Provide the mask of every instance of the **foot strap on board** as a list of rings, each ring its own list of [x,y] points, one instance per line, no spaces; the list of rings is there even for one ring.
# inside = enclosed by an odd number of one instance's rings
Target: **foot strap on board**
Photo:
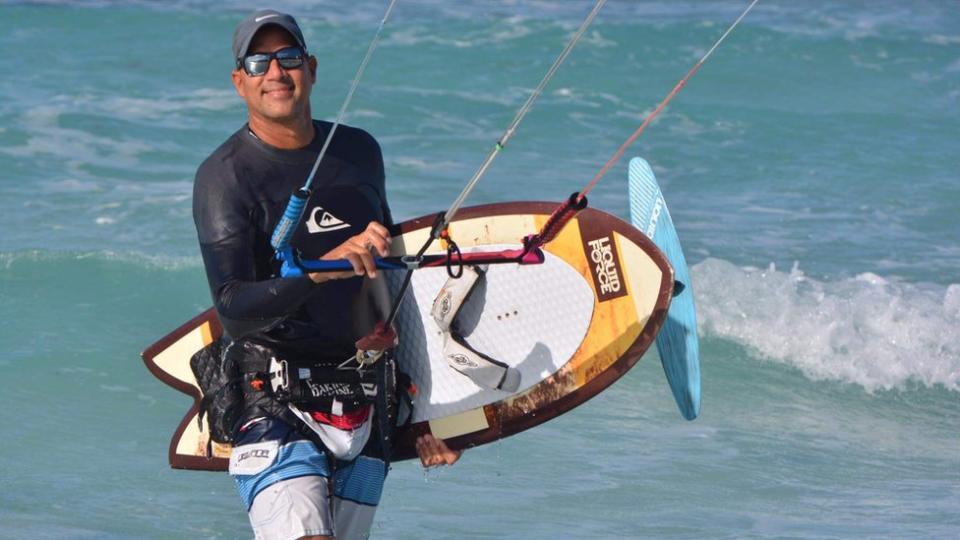
[[[520,387],[520,372],[504,363],[496,360],[470,347],[461,335],[453,329],[455,320],[461,308],[486,272],[486,268],[477,266],[464,266],[458,278],[449,277],[432,304],[431,315],[443,334],[444,343],[443,354],[449,366],[464,375],[483,388],[514,392]]]

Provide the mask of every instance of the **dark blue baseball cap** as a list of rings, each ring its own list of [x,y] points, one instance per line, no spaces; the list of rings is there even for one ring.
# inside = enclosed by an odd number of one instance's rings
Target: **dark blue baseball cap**
[[[296,41],[299,46],[306,51],[305,42],[300,28],[296,21],[291,15],[272,10],[261,10],[252,14],[238,24],[234,32],[232,48],[235,60],[239,62],[244,57],[255,34],[263,27],[269,25],[275,25],[287,31]]]

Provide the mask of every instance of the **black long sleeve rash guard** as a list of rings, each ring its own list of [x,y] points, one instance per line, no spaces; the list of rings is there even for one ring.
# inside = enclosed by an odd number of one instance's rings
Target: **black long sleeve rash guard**
[[[304,184],[332,124],[314,120],[315,138],[306,148],[284,151],[261,142],[245,125],[212,153],[198,169],[194,187],[193,212],[203,259],[214,304],[227,334],[234,338],[244,337],[297,350],[335,349],[350,350],[354,340],[366,334],[381,314],[386,289],[382,279],[351,278],[315,284],[307,277],[279,278],[279,265],[269,241],[292,193]],[[364,230],[372,220],[390,226],[392,221],[385,194],[383,159],[376,139],[361,129],[340,125],[318,169],[304,215],[293,236],[292,244],[306,258],[317,258]]]

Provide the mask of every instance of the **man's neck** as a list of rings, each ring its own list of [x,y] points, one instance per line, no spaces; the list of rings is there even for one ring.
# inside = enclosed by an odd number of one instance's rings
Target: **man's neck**
[[[315,135],[313,122],[308,114],[293,122],[283,123],[272,120],[266,120],[251,114],[248,120],[250,130],[263,142],[277,148],[286,149],[297,149],[305,147],[311,143]]]

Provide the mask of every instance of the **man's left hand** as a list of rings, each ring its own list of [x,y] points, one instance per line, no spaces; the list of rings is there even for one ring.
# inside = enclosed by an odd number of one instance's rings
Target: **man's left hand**
[[[417,438],[416,443],[416,450],[420,458],[423,467],[428,468],[443,465],[453,465],[460,457],[463,451],[455,451],[450,449],[442,439],[437,438],[430,434],[426,434]]]

